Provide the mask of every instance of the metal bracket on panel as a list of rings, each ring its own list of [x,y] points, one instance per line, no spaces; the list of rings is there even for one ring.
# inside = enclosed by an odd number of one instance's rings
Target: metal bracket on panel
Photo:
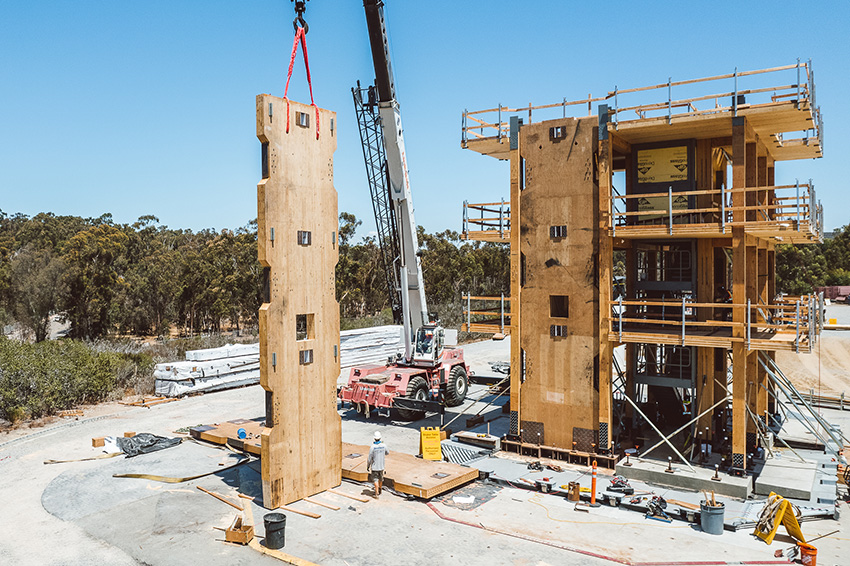
[[[519,145],[519,130],[523,124],[523,120],[517,116],[510,116],[509,147],[512,151],[518,149]]]
[[[599,127],[598,136],[599,141],[608,139],[608,130],[607,126],[609,121],[609,108],[607,104],[600,104],[598,107],[598,123]]]

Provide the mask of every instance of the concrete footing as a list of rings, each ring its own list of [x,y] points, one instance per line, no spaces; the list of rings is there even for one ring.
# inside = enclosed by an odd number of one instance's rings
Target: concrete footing
[[[617,464],[615,470],[617,474],[627,478],[651,483],[697,491],[705,490],[709,491],[713,490],[718,494],[741,499],[746,499],[753,491],[752,477],[738,477],[729,475],[722,472],[719,473],[720,481],[711,480],[715,473],[713,469],[694,467],[695,473],[681,463],[672,465],[673,473],[664,471],[668,468],[668,461],[648,459],[643,459],[632,457],[630,460],[631,466],[623,466],[624,459]]]

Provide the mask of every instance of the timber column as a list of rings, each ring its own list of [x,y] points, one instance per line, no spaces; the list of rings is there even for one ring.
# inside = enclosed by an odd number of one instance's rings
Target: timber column
[[[597,365],[599,398],[598,415],[598,451],[604,453],[611,447],[611,432],[613,399],[611,386],[612,370],[613,344],[609,341],[609,325],[611,312],[612,288],[613,242],[608,233],[613,224],[611,213],[613,158],[611,148],[612,142],[608,129],[608,105],[600,105],[599,109],[597,182],[598,186],[598,229],[597,233],[598,249],[597,267],[598,271],[597,281],[599,294],[598,299],[598,320],[599,360]]]
[[[732,245],[733,256],[732,309],[734,327],[732,328],[733,385],[732,446],[732,466],[743,471],[746,467],[746,439],[747,435],[746,398],[748,383],[747,342],[747,256],[745,226],[746,216],[746,194],[743,190],[746,186],[747,129],[748,125],[745,117],[733,117],[732,122],[733,182],[732,187],[733,216]]]
[[[338,261],[337,235],[338,225],[337,193],[333,184],[333,154],[336,148],[335,113],[264,94],[256,98],[257,135],[262,144],[262,179],[258,185],[258,256],[263,269],[263,303],[259,312],[261,385],[266,390],[266,420],[261,439],[261,469],[264,507],[273,509],[341,484],[341,421],[336,409],[336,381],[339,374],[339,307],[335,297],[335,267]]]

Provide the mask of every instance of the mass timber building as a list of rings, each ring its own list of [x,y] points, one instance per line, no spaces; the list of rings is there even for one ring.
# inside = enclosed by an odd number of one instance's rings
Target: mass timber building
[[[770,425],[776,391],[770,378],[777,349],[808,353],[818,338],[823,310],[818,296],[779,296],[775,284],[775,245],[822,242],[822,211],[812,182],[775,183],[779,162],[822,157],[823,131],[811,62],[608,92],[605,96],[516,108],[499,107],[463,113],[462,147],[510,163],[510,200],[464,205],[464,238],[510,244],[511,297],[467,297],[467,330],[511,334],[511,428],[507,446],[536,447],[537,453],[581,452],[609,461],[641,438],[636,423],[666,432],[701,415],[686,435],[727,454],[731,473],[743,473]],[[625,355],[615,361],[614,349],[625,344]]]

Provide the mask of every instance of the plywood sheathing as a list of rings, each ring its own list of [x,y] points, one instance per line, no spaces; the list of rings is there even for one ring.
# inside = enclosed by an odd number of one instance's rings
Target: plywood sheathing
[[[600,342],[598,266],[599,242],[599,190],[596,177],[597,119],[562,119],[526,125],[520,129],[519,159],[512,160],[512,187],[522,188],[512,193],[512,223],[512,265],[514,269],[513,306],[518,305],[518,315],[512,311],[512,320],[519,324],[513,329],[512,376],[512,407],[518,407],[523,440],[534,442],[538,438],[549,446],[572,447],[576,427],[594,435],[598,432],[600,408],[599,354]],[[569,317],[553,317],[550,308],[550,296],[569,296]],[[566,238],[550,238],[550,226],[567,225]],[[552,325],[567,326],[566,336],[554,338],[549,330]],[[561,128],[553,137],[549,131],[552,127]],[[515,298],[514,287],[519,287],[519,301]]]
[[[336,409],[335,387],[339,369],[339,308],[335,296],[335,267],[338,261],[337,236],[337,193],[333,185],[333,154],[336,148],[336,114],[319,108],[320,133],[317,140],[315,107],[267,95],[259,95],[256,100],[258,138],[264,145],[264,177],[258,185],[258,259],[266,271],[267,293],[259,312],[261,385],[266,391],[266,424],[261,437],[263,500],[266,508],[275,508],[339,485],[341,481],[341,421]],[[296,335],[296,320],[301,322],[306,335]],[[298,240],[298,232],[309,232],[309,239]],[[307,350],[313,352],[310,362],[302,357]]]

